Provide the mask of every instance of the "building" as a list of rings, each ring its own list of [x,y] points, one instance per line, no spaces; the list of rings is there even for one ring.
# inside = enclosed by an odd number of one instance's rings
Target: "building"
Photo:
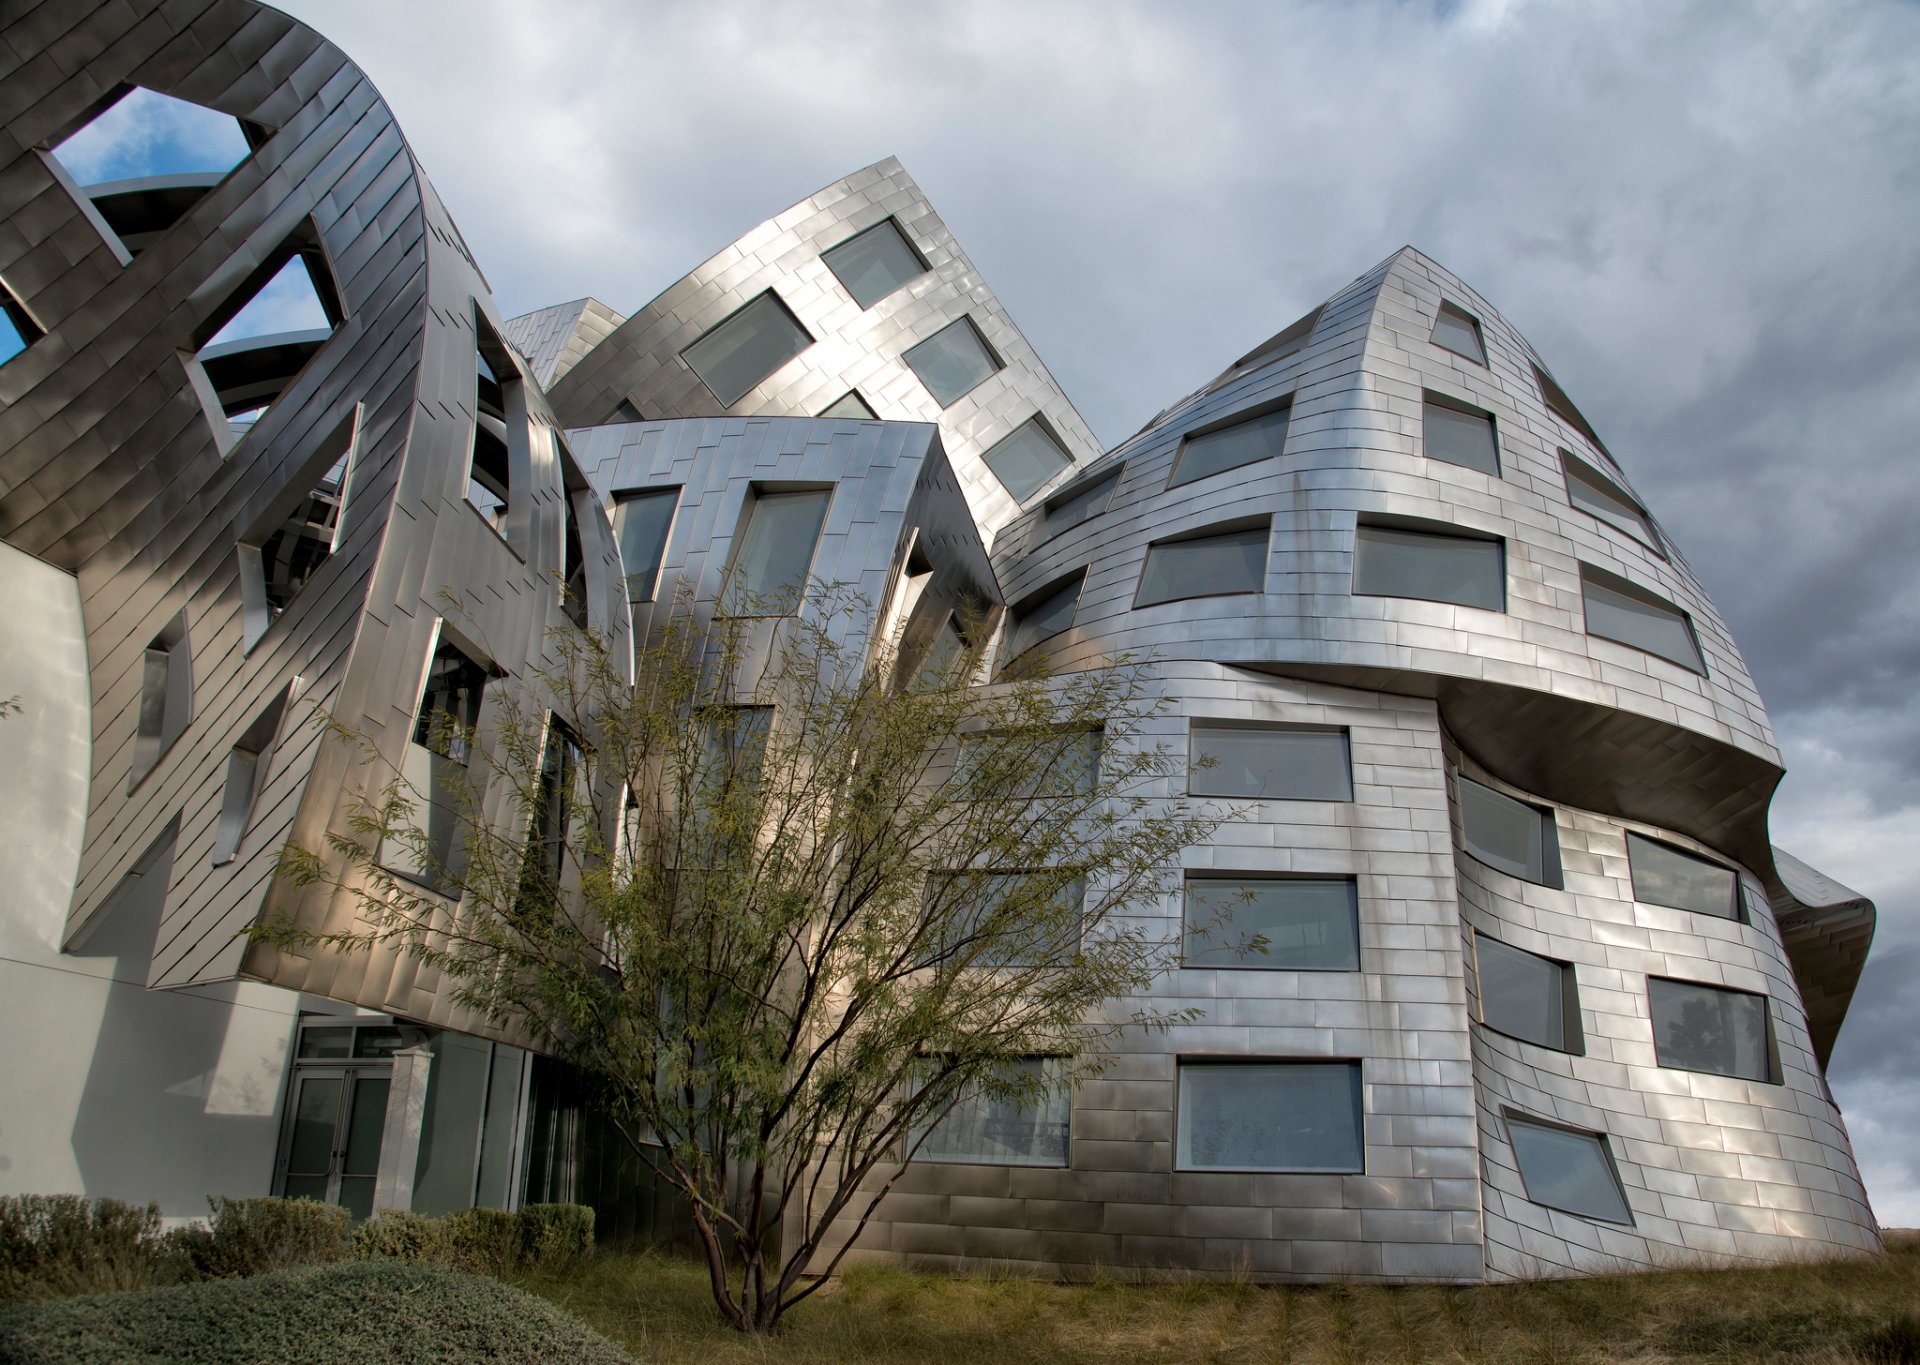
[[[23,712],[0,722],[1,998],[15,1043],[0,1068],[0,1188],[155,1198],[183,1218],[207,1195],[282,1192],[429,1212],[538,1197],[596,1198],[631,1231],[666,1215],[611,1202],[622,1181],[550,1066],[487,1031],[407,957],[279,951],[242,936],[263,915],[339,928],[351,904],[272,879],[284,843],[315,845],[346,810],[354,754],[297,717],[323,708],[423,778],[444,761],[415,741],[436,712],[486,723],[493,689],[525,685],[555,630],[646,631],[645,601],[685,580],[710,597],[755,536],[812,534],[811,573],[892,601],[892,584],[924,576],[908,638],[933,641],[967,593],[1003,610],[996,662],[1036,649],[1061,671],[1148,649],[1193,790],[1249,802],[1252,814],[1191,853],[1165,929],[1216,897],[1246,898],[1274,945],[1258,964],[1199,933],[1156,999],[1204,1011],[1035,1117],[916,1166],[882,1207],[859,1254],[945,1264],[1175,1268],[1266,1277],[1481,1280],[1711,1254],[1764,1260],[1877,1247],[1877,1232],[1823,1071],[1872,934],[1872,904],[1769,846],[1765,812],[1781,759],[1739,652],[1686,564],[1540,358],[1470,287],[1407,248],[1105,453],[897,162],[864,169],[762,224],[627,318],[590,299],[507,320],[376,91],[323,37],[249,0],[190,7],[42,0],[0,27],[0,303],[18,340],[0,367],[0,571],[16,629],[0,678]],[[71,148],[97,119],[183,107],[227,124],[232,161],[82,185]],[[302,331],[239,327],[287,287],[312,300]]]

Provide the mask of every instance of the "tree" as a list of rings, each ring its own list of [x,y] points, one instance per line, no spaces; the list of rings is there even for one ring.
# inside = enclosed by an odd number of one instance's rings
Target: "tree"
[[[1218,818],[1170,795],[1168,754],[1140,740],[1140,722],[1156,710],[1134,665],[971,687],[980,659],[970,650],[908,677],[886,647],[871,648],[868,610],[853,594],[821,589],[790,619],[716,617],[681,598],[628,670],[601,638],[565,633],[523,690],[488,699],[485,743],[442,721],[435,742],[471,753],[467,781],[432,793],[370,779],[350,829],[323,850],[288,850],[285,874],[357,898],[361,929],[322,940],[342,951],[396,943],[456,983],[456,1001],[596,1077],[607,1118],[659,1175],[686,1195],[718,1309],[738,1329],[763,1333],[823,1282],[936,1124],[964,1099],[1034,1103],[1047,1078],[1093,1073],[1123,1029],[1164,1026],[1175,1016],[1115,1004],[1144,991],[1177,949],[1128,913],[1167,892],[1183,847],[1208,835]],[[427,879],[460,890],[459,908],[382,865],[382,844],[422,867],[446,846],[424,832],[427,803],[459,824],[458,849]]]

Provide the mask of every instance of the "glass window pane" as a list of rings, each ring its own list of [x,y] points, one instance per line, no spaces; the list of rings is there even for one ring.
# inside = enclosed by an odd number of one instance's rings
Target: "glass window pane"
[[[930,892],[936,902],[929,909],[943,918],[939,928],[942,954],[953,964],[981,968],[1028,967],[1059,960],[1077,950],[1085,900],[1085,880],[1050,872],[956,873],[940,874]]]
[[[1288,425],[1289,409],[1283,408],[1228,427],[1188,438],[1183,444],[1168,487],[1181,485],[1210,475],[1278,456],[1282,453]]]
[[[1046,508],[1044,530],[1049,536],[1058,534],[1104,511],[1120,477],[1121,470],[1116,469],[1107,475],[1079,485],[1051,500]]]
[[[889,218],[823,253],[821,257],[863,310],[868,308],[909,281],[926,272],[928,268],[901,233],[893,219]]]
[[[688,347],[682,355],[723,406],[730,406],[783,365],[809,347],[814,339],[771,290],[755,298]]]
[[[384,1058],[401,1049],[403,1042],[401,1031],[397,1028],[362,1027],[355,1031],[353,1056],[360,1058]]]
[[[324,1197],[324,1180],[331,1167],[334,1137],[345,1079],[339,1076],[309,1076],[301,1079],[289,1149],[288,1175],[317,1176],[322,1182],[319,1197]]]
[[[414,731],[413,742],[454,763],[463,765],[468,759],[473,731],[478,723],[487,672],[452,643],[441,642],[431,660]]]
[[[1632,1224],[1632,1216],[1601,1137],[1532,1123],[1509,1117],[1506,1125],[1528,1198],[1536,1203],[1604,1221]]]
[[[1342,731],[1195,723],[1190,730],[1189,790],[1190,794],[1271,799],[1342,801],[1353,800],[1348,735]]]
[[[1658,549],[1659,541],[1643,511],[1623,493],[1598,474],[1563,450],[1561,454],[1570,504]]]
[[[1449,305],[1443,304],[1439,310],[1431,336],[1432,342],[1484,366],[1487,362],[1477,322],[1469,315]]]
[[[1482,1021],[1492,1028],[1516,1038],[1566,1052],[1566,1013],[1563,995],[1569,973],[1564,965],[1475,933],[1474,939]]]
[[[613,523],[626,576],[628,596],[631,601],[651,601],[657,584],[657,577],[677,505],[680,490],[671,490],[616,494]]]
[[[849,418],[867,420],[875,419],[876,415],[868,403],[855,391],[850,390],[818,414],[822,418]]]
[[[377,1170],[390,1084],[388,1078],[362,1076],[355,1079],[342,1174],[372,1176]]]
[[[1150,545],[1135,604],[1136,608],[1158,603],[1204,596],[1260,592],[1264,589],[1270,528],[1260,527],[1217,535]]]
[[[1008,642],[1007,657],[1012,659],[1034,644],[1068,629],[1072,625],[1084,576],[1080,576],[1036,601],[1023,605],[1016,614]]]
[[[903,357],[942,408],[951,405],[1002,367],[970,319],[962,318],[904,353]]]
[[[757,495],[746,531],[731,568],[723,610],[736,615],[783,615],[796,610],[804,589],[830,496],[826,490]]]
[[[918,1151],[918,1160],[1063,1167],[1068,1164],[1071,1096],[1064,1059],[1032,1057],[1005,1064],[1008,1070],[1046,1086],[1041,1100],[1029,1106],[977,1094],[961,1099],[926,1136]]]
[[[1588,574],[1582,574],[1586,633],[1608,639],[1658,656],[1703,676],[1706,668],[1688,617],[1676,608],[1648,601],[1598,582]]]
[[[1357,594],[1417,598],[1499,611],[1504,610],[1504,559],[1502,542],[1366,525],[1357,527],[1353,590]]]
[[[1049,433],[1034,419],[1029,419],[984,453],[983,458],[990,469],[1016,500],[1023,501],[1037,491],[1072,462]]]
[[[1458,780],[1463,842],[1469,854],[1494,868],[1536,883],[1546,883],[1546,840],[1551,837],[1546,817],[1538,809],[1463,777]]]
[[[1629,832],[1627,842],[1634,898],[1642,902],[1728,918],[1737,918],[1734,895],[1737,878],[1732,869]]]
[[[1181,1169],[1264,1170],[1359,1172],[1365,1168],[1361,1120],[1361,1069],[1358,1062],[1186,1063],[1179,1067],[1178,1165]]]
[[[1004,799],[1025,800],[1040,796],[1058,797],[1090,794],[1097,785],[1104,738],[1103,731],[1051,726],[1052,734],[1039,737],[1029,731],[979,731],[960,734],[954,781],[967,790],[967,799]]]
[[[914,689],[937,686],[946,680],[949,671],[965,652],[966,642],[953,619],[950,615],[938,631],[910,685]]]
[[[1357,888],[1353,880],[1264,878],[1233,879],[1191,878],[1185,886],[1185,965],[1193,967],[1262,968],[1354,972],[1360,968],[1357,925]]]
[[[1701,984],[1648,977],[1648,993],[1659,1065],[1770,1082],[1772,1078],[1766,997],[1757,994]]]
[[[1464,466],[1496,477],[1501,473],[1493,420],[1485,415],[1467,412],[1429,401],[1424,406],[1424,453],[1427,458]]]

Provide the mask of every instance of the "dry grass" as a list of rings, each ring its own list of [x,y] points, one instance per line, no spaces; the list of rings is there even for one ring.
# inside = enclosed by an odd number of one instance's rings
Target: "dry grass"
[[[793,1312],[780,1336],[767,1342],[743,1338],[719,1324],[699,1266],[658,1255],[608,1256],[563,1278],[531,1278],[522,1283],[656,1365],[836,1365],[851,1361],[906,1365],[1124,1365],[1131,1362],[1299,1362],[1303,1365],[1358,1365],[1362,1362],[1535,1365],[1641,1362],[1819,1361],[1837,1365],[1920,1365],[1920,1233],[1889,1236],[1887,1257],[1758,1270],[1682,1269],[1580,1280],[1466,1288],[1335,1286],[1289,1288],[1195,1282],[1145,1286],[1109,1281],[1063,1285],[1005,1278],[950,1278],[864,1268]]]

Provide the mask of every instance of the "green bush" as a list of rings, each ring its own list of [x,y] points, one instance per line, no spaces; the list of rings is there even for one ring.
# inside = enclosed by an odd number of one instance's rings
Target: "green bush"
[[[589,1207],[573,1204],[530,1204],[519,1210],[522,1265],[529,1269],[561,1269],[577,1261],[592,1251],[594,1239],[594,1211]]]
[[[60,1297],[74,1294],[141,1288],[152,1283],[162,1248],[158,1205],[139,1207],[106,1198],[91,1202],[79,1195],[23,1195],[0,1197],[0,1302]]]
[[[349,1251],[351,1257],[358,1260],[385,1259],[414,1263],[448,1260],[448,1239],[445,1221],[404,1210],[380,1210],[354,1230]]]
[[[179,1279],[246,1277],[291,1267],[324,1263],[340,1259],[345,1253],[350,1214],[343,1208],[311,1200],[268,1197],[241,1199],[209,1197],[212,1215],[207,1226],[189,1225],[167,1235],[169,1247],[179,1261]]]
[[[508,1275],[520,1267],[522,1256],[521,1223],[514,1213],[489,1208],[474,1208],[450,1212],[442,1221],[445,1226],[451,1263],[459,1269],[496,1277]]]

